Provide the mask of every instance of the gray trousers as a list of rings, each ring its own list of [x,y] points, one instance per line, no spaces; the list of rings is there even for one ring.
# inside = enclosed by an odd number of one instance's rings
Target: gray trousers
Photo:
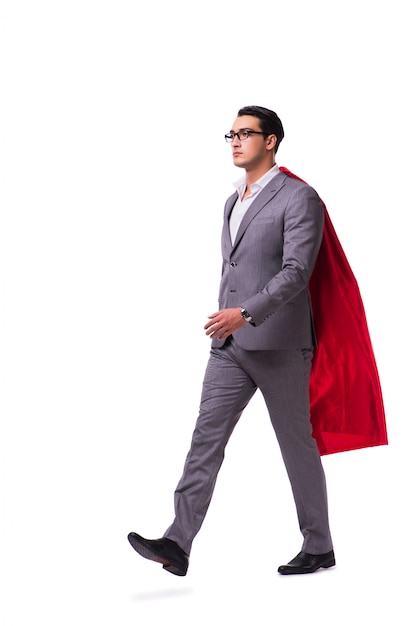
[[[316,443],[311,434],[309,391],[309,382],[312,358],[312,349],[266,351],[247,351],[240,348],[231,337],[222,348],[212,348],[203,383],[200,410],[182,475],[174,494],[175,508],[175,520],[163,535],[175,541],[189,555],[192,543],[202,524],[212,497],[218,473],[224,458],[225,447],[243,411],[258,388],[263,395],[280,448],[292,489],[303,540],[302,550],[312,554],[322,554],[332,550],[332,542],[329,528],[326,483],[321,461]]]

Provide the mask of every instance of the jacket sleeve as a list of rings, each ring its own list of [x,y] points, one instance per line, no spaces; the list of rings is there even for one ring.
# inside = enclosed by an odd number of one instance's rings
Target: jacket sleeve
[[[323,205],[316,191],[310,186],[303,184],[294,191],[287,204],[284,215],[282,268],[258,293],[242,302],[241,306],[248,310],[252,317],[255,325],[259,325],[283,306],[294,298],[303,290],[308,288],[311,275],[313,271],[322,239],[324,223],[324,212]]]

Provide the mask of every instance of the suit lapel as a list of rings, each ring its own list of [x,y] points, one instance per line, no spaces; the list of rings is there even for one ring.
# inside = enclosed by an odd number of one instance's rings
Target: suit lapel
[[[229,221],[230,216],[233,208],[238,198],[238,193],[236,192],[230,196],[227,200],[225,206],[223,231],[222,236],[223,246],[225,250],[228,248],[232,251],[232,243],[230,234]]]
[[[236,248],[250,223],[254,218],[263,208],[282,188],[285,184],[286,179],[286,175],[281,172],[279,172],[260,192],[246,212],[239,227],[234,244],[232,249]],[[237,198],[237,193],[229,199],[233,198],[233,204],[229,207],[225,222],[229,234],[229,217],[233,206]]]

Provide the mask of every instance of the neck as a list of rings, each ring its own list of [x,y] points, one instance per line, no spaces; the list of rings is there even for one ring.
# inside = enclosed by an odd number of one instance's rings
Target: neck
[[[249,186],[261,178],[265,174],[275,165],[275,161],[272,162],[261,164],[253,169],[246,169],[246,176],[247,190]]]

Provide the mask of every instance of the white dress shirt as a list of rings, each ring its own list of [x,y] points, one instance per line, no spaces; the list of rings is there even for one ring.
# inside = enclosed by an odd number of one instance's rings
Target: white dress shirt
[[[234,244],[238,230],[244,215],[253,201],[263,188],[271,181],[278,171],[278,166],[275,164],[268,172],[250,186],[250,194],[243,198],[247,186],[246,175],[234,183],[234,185],[238,193],[238,198],[231,213],[229,223],[230,233],[232,244]]]

